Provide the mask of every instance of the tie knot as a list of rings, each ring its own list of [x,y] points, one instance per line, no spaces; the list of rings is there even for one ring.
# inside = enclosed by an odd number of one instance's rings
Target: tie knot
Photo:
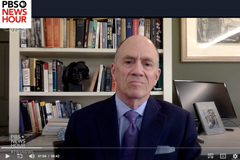
[[[128,119],[130,123],[136,123],[136,120],[139,115],[137,112],[131,110],[127,112],[126,111],[125,115],[127,119]]]

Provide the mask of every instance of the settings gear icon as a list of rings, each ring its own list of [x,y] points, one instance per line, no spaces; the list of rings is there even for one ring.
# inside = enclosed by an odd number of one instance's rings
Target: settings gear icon
[[[235,153],[234,155],[233,153],[233,159],[237,159],[238,157],[239,156]]]

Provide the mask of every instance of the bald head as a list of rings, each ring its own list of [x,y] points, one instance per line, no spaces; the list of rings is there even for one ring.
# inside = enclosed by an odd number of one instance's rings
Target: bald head
[[[128,38],[121,42],[121,43],[117,49],[117,50],[115,54],[114,62],[116,62],[119,54],[121,54],[121,52],[125,52],[131,50],[139,50],[147,52],[155,52],[156,54],[156,63],[159,64],[159,56],[157,50],[157,49],[150,39],[147,38],[147,37],[140,35],[135,35]],[[159,65],[156,66],[159,67]]]

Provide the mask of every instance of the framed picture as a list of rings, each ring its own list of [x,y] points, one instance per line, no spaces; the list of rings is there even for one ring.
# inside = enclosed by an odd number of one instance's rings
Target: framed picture
[[[194,105],[196,112],[198,116],[198,120],[199,118],[202,125],[203,129],[207,135],[214,134],[216,134],[225,133],[225,129],[214,102],[195,102]]]
[[[181,61],[184,62],[240,62],[240,18],[181,18]]]

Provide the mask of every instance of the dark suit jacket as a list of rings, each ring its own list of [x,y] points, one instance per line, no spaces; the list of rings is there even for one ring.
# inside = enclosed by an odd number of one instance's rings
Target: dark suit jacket
[[[200,159],[201,149],[197,141],[197,134],[194,121],[190,113],[170,103],[156,99],[150,96],[147,103],[142,122],[139,141],[139,148],[137,152],[137,160],[177,160],[175,159],[184,160],[196,160]],[[113,96],[109,98],[86,107],[78,111],[74,112],[70,119],[66,130],[64,147],[77,147],[62,150],[61,159],[99,160],[120,160],[120,153],[119,132],[115,97]],[[162,146],[166,147],[162,150],[165,152],[167,148],[172,147],[176,150],[168,154],[168,150],[165,154],[155,154],[157,148]]]

